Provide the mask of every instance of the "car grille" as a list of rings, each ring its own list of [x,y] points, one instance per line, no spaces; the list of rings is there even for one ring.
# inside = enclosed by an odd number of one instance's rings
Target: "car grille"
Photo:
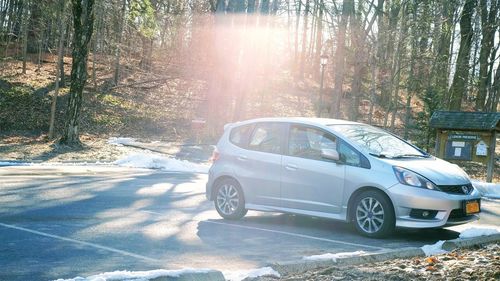
[[[439,189],[444,192],[454,194],[469,194],[473,191],[473,187],[471,183],[464,185],[442,185],[438,186]],[[464,192],[463,188],[461,188],[465,186],[467,188],[467,192]]]

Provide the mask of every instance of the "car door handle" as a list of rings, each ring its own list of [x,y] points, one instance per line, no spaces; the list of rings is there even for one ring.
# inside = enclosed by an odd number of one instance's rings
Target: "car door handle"
[[[285,166],[285,170],[286,169],[290,171],[294,171],[298,169],[298,167],[296,165],[292,164],[288,164]]]
[[[243,155],[240,155],[236,158],[241,161],[246,161],[248,159],[247,156]]]

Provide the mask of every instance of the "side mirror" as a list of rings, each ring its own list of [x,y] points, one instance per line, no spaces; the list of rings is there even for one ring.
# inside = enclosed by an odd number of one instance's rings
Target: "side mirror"
[[[323,158],[334,161],[340,161],[340,156],[337,150],[333,149],[323,149],[322,148],[321,153],[322,158]]]

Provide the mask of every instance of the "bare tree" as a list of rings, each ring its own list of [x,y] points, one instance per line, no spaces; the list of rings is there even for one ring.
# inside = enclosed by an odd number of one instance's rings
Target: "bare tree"
[[[72,58],[73,60],[71,74],[71,84],[69,94],[69,98],[66,117],[66,122],[63,134],[60,142],[64,144],[80,145],[79,132],[79,120],[83,97],[83,91],[87,78],[87,69],[88,49],[93,30],[94,14],[93,8],[94,4],[94,0],[72,0],[73,20],[74,33],[73,40],[73,47]]]
[[[57,99],[59,94],[60,83],[60,77],[64,75],[64,73],[61,73],[61,69],[59,66],[63,60],[64,36],[64,20],[65,0],[58,0],[60,8],[58,12],[58,28],[60,32],[58,42],[58,58],[56,63],[56,67],[55,88],[54,94],[52,97],[51,109],[48,138],[53,140],[54,136],[55,116],[57,103]]]
[[[460,22],[460,32],[461,38],[459,52],[457,57],[455,73],[450,90],[450,101],[449,110],[460,110],[462,105],[462,99],[466,90],[468,81],[470,65],[469,65],[473,31],[472,28],[472,17],[477,0],[466,0],[462,12]]]

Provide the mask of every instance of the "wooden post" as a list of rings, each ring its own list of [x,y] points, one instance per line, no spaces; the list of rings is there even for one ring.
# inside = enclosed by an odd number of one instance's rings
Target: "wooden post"
[[[439,158],[443,158],[440,155],[441,136],[441,132],[438,128],[436,131],[436,137],[435,148],[434,155]]]
[[[490,149],[488,157],[489,157],[487,167],[487,182],[491,183],[492,181],[495,163],[495,159],[496,153],[495,155],[496,143],[496,129],[491,132],[490,145],[489,147]]]

